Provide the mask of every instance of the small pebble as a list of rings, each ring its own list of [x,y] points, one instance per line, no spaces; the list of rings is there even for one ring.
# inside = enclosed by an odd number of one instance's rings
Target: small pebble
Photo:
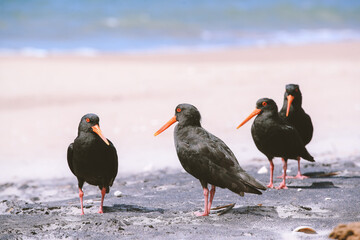
[[[293,230],[293,232],[300,232],[308,234],[317,234],[317,232],[312,228],[308,226],[300,226]]]
[[[257,173],[260,174],[266,174],[268,171],[266,167],[264,165],[263,167],[259,169]]]
[[[121,197],[122,196],[122,192],[120,191],[115,191],[114,194],[114,196],[119,197]]]
[[[324,199],[326,200],[330,200],[332,199],[328,197],[326,198]]]
[[[298,188],[297,191],[300,192],[303,190],[300,188]]]

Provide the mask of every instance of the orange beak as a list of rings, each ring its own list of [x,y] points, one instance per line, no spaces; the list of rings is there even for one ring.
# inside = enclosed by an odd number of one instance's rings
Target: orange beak
[[[287,108],[286,117],[288,117],[289,112],[292,101],[294,100],[294,96],[290,95],[287,96],[288,102]]]
[[[165,130],[169,127],[174,123],[177,121],[176,116],[173,116],[169,121],[154,134],[154,136],[156,136]]]
[[[109,143],[107,139],[106,139],[102,133],[102,131],[100,129],[99,125],[96,125],[92,126],[93,131],[100,136],[101,139],[108,145],[109,145]]]
[[[257,107],[243,122],[236,128],[238,129],[242,126],[252,118],[257,115],[261,112],[261,109],[257,109]]]

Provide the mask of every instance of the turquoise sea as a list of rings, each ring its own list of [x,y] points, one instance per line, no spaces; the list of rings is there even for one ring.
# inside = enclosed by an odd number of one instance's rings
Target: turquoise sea
[[[107,52],[125,52],[194,49],[207,49],[240,46],[258,46],[280,44],[298,44],[360,40],[360,1],[310,0],[218,0],[157,0],[153,1],[147,0],[75,0],[0,0],[0,52],[18,52],[32,50],[58,52],[86,51]]]

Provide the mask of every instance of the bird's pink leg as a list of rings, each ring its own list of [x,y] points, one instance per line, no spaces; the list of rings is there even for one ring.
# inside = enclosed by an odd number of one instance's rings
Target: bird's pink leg
[[[298,172],[296,176],[289,176],[288,178],[296,179],[300,179],[302,180],[308,178],[308,177],[301,174],[300,165],[300,157],[297,158],[298,164]]]
[[[284,178],[284,174],[282,174],[282,175],[275,177],[279,179],[283,179]],[[285,176],[288,178],[290,178],[290,176]]]
[[[204,192],[203,190],[204,196],[204,211],[203,213],[197,212],[193,213],[197,216],[207,216],[209,215],[208,200],[209,194],[209,190],[207,188],[203,188]]]
[[[81,206],[81,215],[84,215],[83,204],[83,196],[84,194],[81,188],[79,188],[79,194]]]
[[[278,179],[283,179],[284,178],[284,174],[285,174],[284,172],[281,176],[277,176]],[[285,175],[286,178],[288,178],[290,177]],[[282,160],[284,161],[283,158]]]
[[[287,160],[283,159],[282,158],[283,164],[283,169],[284,173],[283,176],[284,174],[283,180],[279,186],[280,187],[275,188],[278,189],[288,189],[286,185],[286,176],[287,164]]]
[[[279,179],[283,179],[284,178],[284,174],[281,175],[276,177]],[[294,177],[286,175],[286,179],[291,179],[296,177]]]
[[[101,199],[101,203],[98,213],[101,213],[102,215],[103,211],[103,203],[106,192],[106,188],[103,187],[101,191],[102,198]]]
[[[270,164],[270,183],[266,186],[269,188],[274,188],[273,183],[273,179],[274,165],[272,160],[269,160]]]
[[[215,187],[213,184],[212,187],[210,191],[210,198],[208,206],[208,211],[210,214],[210,211],[213,200],[215,193]]]

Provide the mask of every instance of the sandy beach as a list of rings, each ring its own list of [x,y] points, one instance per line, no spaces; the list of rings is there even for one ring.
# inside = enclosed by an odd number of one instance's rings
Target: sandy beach
[[[357,193],[355,189],[359,187],[360,101],[360,42],[344,42],[338,43],[227,49],[208,51],[148,53],[85,56],[69,55],[28,56],[0,55],[0,114],[2,121],[2,137],[0,141],[0,217],[2,224],[0,234],[10,238],[21,232],[20,238],[39,239],[45,236],[44,227],[53,238],[92,238],[100,235],[86,235],[89,229],[107,225],[105,240],[123,236],[130,238],[153,237],[164,239],[190,238],[192,234],[183,232],[192,229],[196,240],[202,238],[201,232],[215,225],[214,235],[204,235],[214,239],[231,229],[235,232],[228,239],[265,239],[253,229],[265,226],[269,239],[289,238],[270,229],[280,229],[284,221],[290,220],[285,232],[291,234],[291,230],[299,225],[310,224],[320,229],[320,237],[325,239],[330,230],[339,223],[354,220],[360,220]],[[197,180],[182,172],[174,147],[172,128],[155,138],[153,133],[173,116],[176,105],[180,103],[190,103],[196,106],[202,115],[202,126],[223,140],[234,152],[241,166],[266,183],[269,175],[257,175],[257,170],[262,166],[269,167],[265,156],[256,149],[250,133],[251,123],[236,131],[236,126],[254,109],[256,100],[263,97],[274,98],[278,107],[282,107],[284,88],[287,83],[299,83],[303,96],[303,108],[311,116],[314,126],[314,136],[307,148],[316,159],[316,163],[308,165],[304,172],[342,172],[336,177],[323,179],[319,182],[330,182],[335,186],[322,191],[311,185],[319,179],[313,178],[302,181],[290,181],[290,191],[267,191],[261,196],[247,195],[242,199],[226,190],[220,190],[216,204],[236,202],[241,206],[221,217],[214,214],[204,220],[192,217],[191,212],[202,207],[202,197],[200,185]],[[108,211],[102,216],[95,214],[98,201],[89,203],[88,215],[80,218],[75,178],[68,168],[66,160],[66,149],[76,136],[78,124],[83,115],[90,112],[98,114],[102,131],[116,146],[119,157],[119,172],[114,189],[122,191],[125,197],[119,199],[113,196],[113,189],[105,201]],[[100,195],[96,188],[87,185],[85,189],[89,201]],[[344,199],[351,199],[343,212],[330,219],[339,209]],[[138,193],[146,181],[147,176],[151,176],[146,193]],[[162,186],[166,186],[153,201],[151,192]],[[297,162],[291,161],[288,166],[295,172]],[[305,196],[311,190],[310,198],[303,203],[300,198]],[[192,199],[187,195],[185,186],[190,187]],[[276,159],[275,166],[280,172],[280,161]],[[325,202],[325,197],[338,200]],[[32,222],[29,227],[22,217]],[[35,219],[40,217],[42,221],[38,225]],[[248,232],[248,225],[254,227]],[[116,228],[120,231],[109,233]],[[292,205],[287,199],[294,201]]]
[[[173,116],[176,105],[180,103],[190,103],[196,106],[202,115],[202,125],[208,130],[225,141],[234,152],[241,164],[251,164],[252,159],[265,158],[256,148],[251,137],[249,124],[236,131],[236,126],[254,109],[256,100],[262,97],[272,98],[277,102],[278,108],[282,106],[285,84],[296,83],[300,85],[303,95],[303,107],[312,118],[315,128],[313,140],[307,147],[319,162],[332,157],[359,155],[360,127],[356,122],[360,117],[360,109],[358,89],[360,89],[360,43],[346,43],[242,49],[231,49],[211,52],[110,55],[89,57],[75,56],[50,56],[41,58],[14,56],[0,56],[0,80],[1,84],[0,109],[3,126],[2,132],[4,137],[0,140],[0,166],[3,170],[0,180],[4,181],[15,178],[25,178],[72,177],[66,165],[66,149],[76,136],[78,124],[82,116],[89,112],[98,113],[103,132],[117,147],[120,159],[119,174],[134,173],[168,167],[181,168],[174,150],[172,129],[155,138],[152,134],[169,119]]]

